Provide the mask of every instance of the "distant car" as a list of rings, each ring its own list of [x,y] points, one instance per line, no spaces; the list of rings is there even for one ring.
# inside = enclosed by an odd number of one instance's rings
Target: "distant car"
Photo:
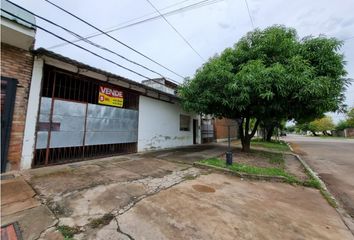
[[[280,136],[286,136],[286,132],[282,132],[281,131]]]

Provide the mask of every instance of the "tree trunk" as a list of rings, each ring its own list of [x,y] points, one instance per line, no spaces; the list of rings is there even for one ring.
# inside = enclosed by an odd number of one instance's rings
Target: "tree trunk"
[[[323,134],[326,136],[332,136],[332,133],[326,131],[326,130],[322,132],[324,133]]]
[[[258,127],[260,121],[258,120],[257,120],[251,133],[249,133],[250,123],[250,118],[244,118],[242,121],[240,126],[239,126],[241,142],[242,144],[242,151],[245,152],[250,152],[250,143],[252,138],[255,134]],[[246,120],[244,126],[243,125],[243,121]]]
[[[249,138],[250,139],[245,139],[243,144],[242,145],[242,151],[245,152],[250,152],[250,145],[251,139]]]
[[[262,130],[262,137],[263,141],[266,141],[267,137],[267,132],[266,127],[263,127]]]
[[[319,136],[315,133],[317,132],[311,131],[314,136]]]
[[[266,141],[270,142],[273,135],[274,130],[275,126],[273,125],[272,125],[268,127],[266,133],[267,133],[266,136]]]

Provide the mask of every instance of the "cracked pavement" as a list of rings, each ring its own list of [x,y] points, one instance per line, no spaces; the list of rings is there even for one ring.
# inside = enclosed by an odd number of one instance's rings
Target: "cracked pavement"
[[[200,174],[200,170],[184,164],[174,163],[163,160],[146,158],[136,155],[130,158],[123,157],[92,161],[32,170],[24,173],[23,175],[36,191],[41,202],[47,206],[53,213],[57,219],[57,224],[73,227],[78,227],[82,232],[76,235],[74,239],[131,239],[131,237],[119,230],[118,221],[112,221],[107,225],[100,228],[92,228],[89,223],[94,219],[100,218],[108,213],[112,214],[116,217],[123,214],[131,208],[138,202],[145,198],[155,194],[162,190],[167,189],[183,181],[187,178],[195,178]],[[41,235],[39,239],[46,239],[57,230],[52,227]]]
[[[44,215],[23,212],[29,223],[20,229],[27,233],[26,239],[43,239],[58,240],[64,238],[57,230],[57,225],[66,225],[80,230],[74,235],[74,239],[120,239],[124,240],[135,239],[299,239],[354,239],[336,212],[321,195],[318,190],[281,183],[249,181],[236,177],[208,172],[179,162],[191,163],[209,156],[217,155],[224,151],[224,145],[212,151],[204,146],[193,148],[129,155],[29,170],[21,174],[37,193],[36,198],[42,203],[41,208]],[[93,226],[92,221],[103,218],[107,214],[111,214],[111,220],[104,225]],[[168,162],[169,157],[174,162]]]

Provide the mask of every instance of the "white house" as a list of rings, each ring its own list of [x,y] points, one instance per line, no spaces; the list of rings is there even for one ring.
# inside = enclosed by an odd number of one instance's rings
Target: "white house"
[[[2,170],[17,170],[83,160],[98,157],[129,153],[196,144],[201,142],[200,125],[200,119],[198,115],[187,113],[181,109],[180,100],[176,94],[176,85],[165,79],[153,79],[140,83],[125,78],[87,65],[77,61],[44,49],[32,50],[35,37],[35,29],[31,27],[35,20],[33,16],[14,6],[2,0],[2,8],[11,14],[2,14],[1,71],[2,97],[6,96],[6,101],[1,101],[7,109],[11,110],[2,115],[9,124],[9,128],[4,129],[9,133],[2,139],[2,143],[6,141],[9,151],[2,153]],[[11,85],[13,93],[2,91]],[[28,22],[18,21],[17,15]]]

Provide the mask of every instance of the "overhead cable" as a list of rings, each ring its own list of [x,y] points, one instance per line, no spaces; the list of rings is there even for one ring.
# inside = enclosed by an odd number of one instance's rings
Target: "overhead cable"
[[[178,30],[174,27],[160,11],[152,4],[150,0],[146,0],[155,10],[164,20],[180,37],[197,55],[201,58],[201,60],[205,61],[205,60],[198,52],[189,42]]]
[[[156,13],[156,11],[153,12],[136,18],[135,18],[125,21],[116,26],[108,28],[103,31],[106,33],[110,33],[131,27],[135,26],[155,20],[161,18],[161,16],[157,14],[157,15],[147,18],[143,18],[150,15]],[[196,9],[213,4],[224,1],[226,0],[203,0],[180,8],[163,13],[164,16],[170,16],[188,11]],[[84,37],[86,39],[94,38],[103,34],[100,32],[95,33],[91,34]],[[191,0],[184,0],[184,1],[174,4],[164,8],[160,9],[160,11],[170,8],[175,5],[183,3]],[[55,45],[48,48],[49,49],[60,47],[67,45],[67,43],[61,43],[56,45]],[[72,41],[74,42],[78,42],[83,40],[76,39]]]
[[[91,41],[86,39],[78,34],[64,27],[45,18],[26,9],[8,0],[6,0],[6,1],[23,10],[33,15],[38,18],[43,20],[73,35],[77,38],[84,41],[85,42],[100,49],[104,50],[113,54],[127,61],[145,69],[160,76],[160,77],[165,78],[162,74],[155,71],[141,64],[127,58],[109,49]]]
[[[117,63],[94,52],[83,47],[74,43],[73,43],[66,39],[38,25],[24,19],[10,12],[3,9],[0,10],[3,11],[3,12],[24,22],[49,34],[54,36],[59,39],[67,42],[74,46],[75,46],[93,55],[109,62],[119,67],[131,72],[144,78],[145,79],[150,80],[152,79],[148,77],[135,71]]]
[[[104,32],[104,31],[83,19],[68,11],[52,2],[48,0],[43,0],[45,1],[64,12],[75,18],[89,26],[100,32],[111,39],[120,44],[124,46],[138,54],[151,61],[163,68],[176,75],[184,79],[184,77],[183,76],[168,68],[163,65],[155,60],[149,57],[148,56],[132,47],[109,34]]]

